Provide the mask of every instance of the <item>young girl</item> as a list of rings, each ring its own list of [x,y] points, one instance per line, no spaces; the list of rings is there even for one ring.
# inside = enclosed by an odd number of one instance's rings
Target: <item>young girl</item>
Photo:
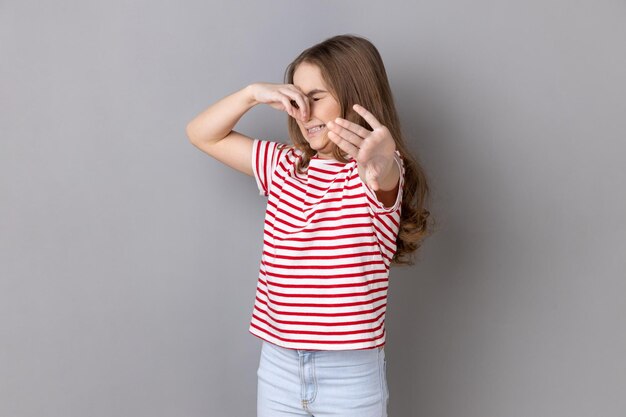
[[[428,188],[425,174],[405,144],[381,55],[371,42],[360,36],[343,35],[330,38],[303,51],[286,69],[285,84],[253,83],[213,104],[188,124],[187,135],[195,146],[225,164],[255,178],[260,194],[268,197],[265,219],[263,249],[255,299],[249,332],[263,340],[258,375],[258,417],[305,416],[379,417],[387,415],[388,392],[385,365],[385,315],[390,264],[413,264],[407,257],[417,250],[428,232],[426,203]],[[262,102],[288,114],[288,129],[292,145],[248,137],[231,129],[251,107]]]

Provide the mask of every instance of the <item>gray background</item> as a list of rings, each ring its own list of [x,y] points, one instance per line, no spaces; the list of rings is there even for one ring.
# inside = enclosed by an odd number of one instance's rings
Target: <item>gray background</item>
[[[260,258],[265,199],[258,195],[254,180],[215,161],[192,146],[185,135],[185,125],[208,105],[254,81],[281,82],[285,66],[303,49],[335,34],[356,33],[372,39],[383,56],[405,131],[431,179],[434,213],[440,230],[426,241],[414,267],[392,269],[387,324],[391,416],[484,417],[626,416],[626,143],[626,54],[625,1],[588,0],[365,2],[361,1],[174,2],[146,1],[68,2],[3,1],[0,5],[0,417],[68,417],[255,416],[256,378],[260,341],[247,332]],[[236,129],[251,137],[287,141],[286,115],[267,106],[257,106],[242,118]]]

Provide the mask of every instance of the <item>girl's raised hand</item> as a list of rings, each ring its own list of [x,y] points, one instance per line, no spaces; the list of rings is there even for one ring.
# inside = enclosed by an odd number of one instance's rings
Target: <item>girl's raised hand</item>
[[[253,93],[254,99],[257,103],[262,103],[267,104],[276,109],[284,111],[292,117],[305,121],[308,120],[309,110],[309,102],[307,97],[296,87],[292,84],[285,84],[265,83],[262,82],[249,85]],[[296,106],[293,105],[295,102]]]
[[[342,118],[338,118],[334,121],[329,121],[327,125],[329,139],[331,140],[356,160],[359,167],[364,171],[359,170],[364,176],[367,185],[374,190],[380,190],[379,182],[393,169],[396,147],[395,142],[389,130],[376,119],[373,114],[356,104],[352,107],[366,120],[373,129],[373,132],[357,124]]]

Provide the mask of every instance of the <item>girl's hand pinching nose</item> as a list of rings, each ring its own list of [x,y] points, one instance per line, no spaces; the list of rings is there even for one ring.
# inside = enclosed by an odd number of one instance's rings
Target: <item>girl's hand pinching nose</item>
[[[291,84],[280,84],[261,82],[250,84],[250,91],[255,104],[265,103],[278,110],[283,111],[293,118],[298,119],[305,118],[308,113],[308,106],[307,97],[302,94],[298,89]]]
[[[290,103],[291,103],[293,107],[300,110],[299,114],[298,112],[299,117],[303,122],[307,120],[307,114],[306,109],[302,108],[301,110],[296,101],[297,100],[291,100]],[[294,118],[295,118],[295,113],[293,114]]]

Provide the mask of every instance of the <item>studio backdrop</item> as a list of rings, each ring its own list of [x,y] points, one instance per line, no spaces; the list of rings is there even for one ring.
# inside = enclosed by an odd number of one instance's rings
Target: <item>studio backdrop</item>
[[[260,340],[248,333],[259,266],[266,198],[259,196],[254,179],[231,169],[199,151],[187,139],[184,128],[192,118],[215,101],[254,82],[283,82],[285,67],[303,49],[337,34],[353,33],[371,39],[383,57],[404,132],[429,177],[437,231],[423,243],[413,266],[391,268],[386,322],[390,415],[422,417],[620,417],[626,416],[626,142],[626,54],[626,4],[622,1],[345,1],[177,1],[44,2],[11,0],[0,3],[0,417],[161,417],[254,416]],[[253,138],[288,142],[286,113],[261,105],[242,117],[235,129]]]

